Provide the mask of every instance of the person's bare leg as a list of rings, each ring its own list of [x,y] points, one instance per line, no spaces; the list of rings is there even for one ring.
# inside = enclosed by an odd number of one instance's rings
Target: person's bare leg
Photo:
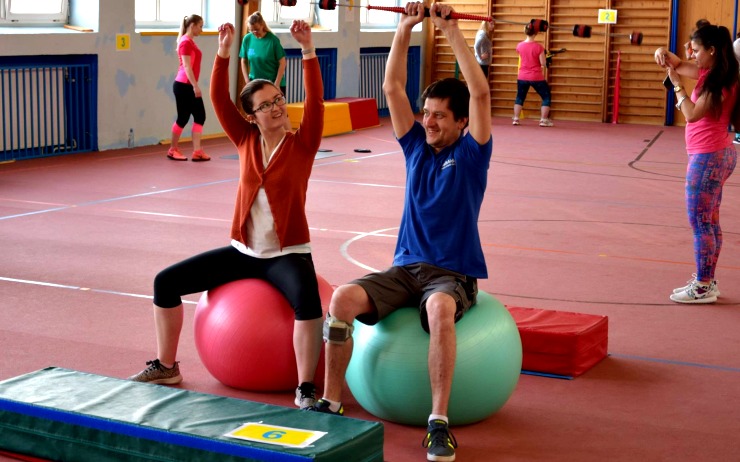
[[[514,107],[514,119],[519,119],[523,106],[518,104],[515,104]]]
[[[448,431],[449,422],[448,417],[448,409],[454,373],[456,354],[456,336],[454,319],[456,307],[456,303],[452,297],[443,293],[435,293],[428,298],[426,305],[426,312],[429,326],[430,340],[428,359],[428,365],[432,395],[432,411],[429,417],[429,424],[426,437],[423,444],[427,449],[427,460],[454,460],[454,450],[457,446],[456,442]]]
[[[428,365],[432,390],[432,414],[447,415],[448,407],[454,373],[456,354],[456,337],[454,317],[456,308],[456,304],[453,298],[446,294],[436,293],[428,298],[426,308],[430,333],[430,346],[428,358]]]
[[[323,396],[331,401],[340,402],[346,372],[353,352],[353,340],[350,336],[344,343],[325,343],[325,379]],[[344,285],[336,289],[331,300],[329,312],[332,316],[351,325],[358,314],[370,312],[372,308],[371,303],[364,289],[358,285]]]
[[[180,335],[182,329],[184,313],[182,304],[173,308],[164,308],[154,305],[153,309],[157,346],[157,358],[147,362],[147,368],[129,378],[129,380],[148,383],[174,385],[180,383],[182,379],[176,359]]]
[[[174,150],[179,150],[179,140],[181,136],[181,133],[172,132],[171,139],[171,148],[176,149]]]
[[[179,142],[182,133],[182,129],[175,123],[172,127],[171,138],[171,145],[168,151],[168,157],[174,160],[187,160],[187,158],[180,153],[179,146]]]
[[[154,316],[157,341],[157,357],[164,366],[169,368],[173,366],[176,360],[178,345],[183,324],[184,314],[183,304],[173,308],[162,308],[154,305]]]
[[[322,330],[323,318],[318,318],[313,320],[307,320],[303,321],[297,320],[294,322],[293,343],[297,366],[299,384],[305,382],[314,382],[316,370],[320,356],[322,341]]]
[[[202,132],[198,131],[193,131],[191,134],[192,138],[192,142],[194,151],[198,151],[201,150],[201,146]]]

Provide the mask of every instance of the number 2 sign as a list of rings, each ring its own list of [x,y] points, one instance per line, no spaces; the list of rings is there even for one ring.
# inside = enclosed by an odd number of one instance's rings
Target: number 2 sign
[[[598,24],[617,24],[617,10],[611,9],[598,9]]]

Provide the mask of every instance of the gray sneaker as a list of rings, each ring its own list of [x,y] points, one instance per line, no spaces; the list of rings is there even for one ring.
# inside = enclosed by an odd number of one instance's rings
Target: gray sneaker
[[[457,448],[457,443],[454,437],[450,431],[446,422],[442,420],[436,420],[429,422],[427,434],[422,443],[422,447],[427,448],[427,460],[432,461],[451,462],[455,460],[455,448]]]
[[[305,410],[315,405],[316,401],[315,392],[316,394],[316,388],[314,384],[310,382],[303,382],[296,388],[296,392],[295,405],[301,409]]]
[[[696,273],[694,273],[691,280],[687,281],[687,285],[674,289],[672,293],[676,294],[687,291],[696,281]],[[715,297],[719,298],[720,292],[718,288],[718,284],[716,280],[712,280],[710,284],[710,295],[714,295]]]
[[[129,377],[129,380],[137,382],[142,382],[154,384],[165,384],[170,385],[179,384],[183,379],[179,370],[179,362],[176,362],[172,368],[167,368],[160,363],[159,358],[151,361],[146,361],[147,368],[135,375]]]
[[[545,119],[541,119],[539,123],[539,126],[542,127],[553,127],[554,125],[554,124],[551,119],[547,118]]]

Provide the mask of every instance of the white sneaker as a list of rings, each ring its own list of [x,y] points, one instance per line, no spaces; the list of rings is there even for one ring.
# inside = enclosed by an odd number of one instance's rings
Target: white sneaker
[[[550,127],[554,126],[554,124],[551,119],[547,118],[549,119],[541,119],[539,123],[539,126],[542,127]]]
[[[519,118],[513,118],[512,121],[512,125],[516,126],[520,125],[520,121]]]
[[[692,273],[692,279],[688,281],[686,286],[680,287],[673,290],[673,293],[676,294],[688,290],[692,284],[696,281],[696,273]],[[715,296],[719,298],[721,294],[718,288],[718,284],[716,280],[713,280],[710,284],[710,294]]]
[[[712,294],[711,289],[711,284],[703,284],[695,280],[684,290],[670,295],[670,299],[674,302],[692,304],[700,304],[713,303],[717,300],[717,296]]]

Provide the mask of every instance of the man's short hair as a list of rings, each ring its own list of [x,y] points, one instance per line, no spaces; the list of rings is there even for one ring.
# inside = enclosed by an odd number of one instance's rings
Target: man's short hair
[[[422,95],[422,104],[429,98],[447,100],[450,111],[451,110],[456,121],[469,117],[469,106],[470,94],[468,88],[464,82],[454,78],[446,78],[432,83],[424,91]]]

